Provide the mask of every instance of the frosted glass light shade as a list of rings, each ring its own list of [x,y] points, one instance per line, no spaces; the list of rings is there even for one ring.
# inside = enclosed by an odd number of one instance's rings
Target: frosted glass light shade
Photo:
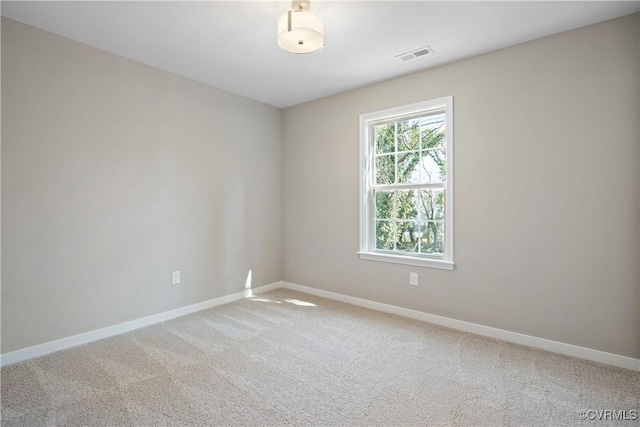
[[[311,53],[318,51],[324,46],[324,25],[321,19],[312,13],[306,10],[290,10],[279,18],[277,29],[277,40],[280,47],[287,52],[300,54]]]

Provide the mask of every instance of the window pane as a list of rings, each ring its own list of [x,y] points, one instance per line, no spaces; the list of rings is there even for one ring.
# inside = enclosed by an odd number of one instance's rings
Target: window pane
[[[390,219],[394,218],[395,214],[394,205],[394,191],[375,191],[374,195],[375,199],[375,217],[378,219]]]
[[[447,169],[453,171],[448,153],[452,152],[454,142],[450,126],[453,121],[452,96],[392,109],[360,115],[360,135],[361,169],[364,173],[361,182],[361,257],[440,268],[450,268],[453,260],[451,250],[444,245],[453,240],[453,235],[444,233],[454,227],[445,221],[453,218],[453,174],[447,175]],[[366,255],[377,252],[380,257]]]
[[[391,153],[395,151],[395,126],[394,122],[389,124],[379,125],[374,127],[375,140],[376,150],[376,154],[387,153]]]
[[[442,221],[434,222],[430,221],[421,226],[421,234],[420,241],[422,253],[433,254],[444,254],[444,222]]]
[[[377,156],[375,160],[376,178],[376,184],[389,184],[395,182],[395,153],[390,155],[385,155]]]
[[[416,183],[420,181],[420,171],[419,167],[420,161],[420,154],[417,150],[416,152],[398,153],[398,164],[397,183]]]
[[[397,122],[398,146],[398,151],[418,150],[420,143],[420,119],[411,119],[405,121]]]
[[[437,182],[444,182],[446,179],[446,149],[435,149],[433,150],[423,151],[420,161],[421,166],[422,182],[432,183]]]
[[[419,205],[420,213],[420,218],[424,220],[443,220],[445,213],[445,195],[443,189],[431,189],[429,190],[421,190],[420,193]]]
[[[445,131],[445,113],[439,113],[422,117],[421,118],[421,132],[422,148],[424,149],[442,147],[446,144]]]
[[[397,190],[396,202],[397,218],[402,219],[417,219],[418,211],[416,191],[412,190]]]
[[[419,241],[417,222],[413,221],[398,221],[396,224],[396,250],[401,251],[418,253]]]
[[[384,250],[393,250],[394,246],[394,221],[376,221],[376,248]]]

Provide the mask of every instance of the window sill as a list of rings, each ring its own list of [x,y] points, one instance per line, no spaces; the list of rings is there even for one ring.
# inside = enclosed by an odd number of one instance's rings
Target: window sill
[[[450,261],[415,257],[367,252],[358,252],[359,258],[366,260],[386,262],[393,263],[423,267],[441,269],[450,270],[454,270],[455,263]]]

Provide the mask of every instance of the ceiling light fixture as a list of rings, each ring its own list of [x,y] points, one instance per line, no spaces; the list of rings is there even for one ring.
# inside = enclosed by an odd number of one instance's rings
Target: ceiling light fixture
[[[279,47],[289,53],[304,54],[316,52],[324,47],[324,25],[321,19],[309,11],[310,7],[310,1],[306,0],[292,0],[292,9],[279,18],[277,28],[277,40]]]

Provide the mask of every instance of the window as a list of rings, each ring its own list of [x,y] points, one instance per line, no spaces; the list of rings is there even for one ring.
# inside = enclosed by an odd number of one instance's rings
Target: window
[[[446,97],[412,105],[360,115],[361,160],[360,219],[360,258],[365,259],[453,270],[453,97]]]

